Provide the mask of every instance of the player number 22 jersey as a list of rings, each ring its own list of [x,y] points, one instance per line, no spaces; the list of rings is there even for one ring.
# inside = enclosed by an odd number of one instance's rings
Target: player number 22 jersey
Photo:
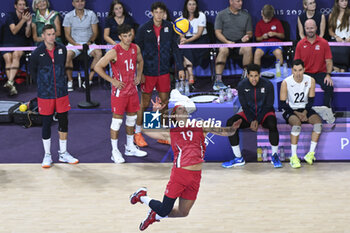
[[[299,83],[294,80],[293,75],[289,76],[285,80],[287,84],[288,98],[288,103],[290,107],[294,110],[299,109],[303,109],[305,108],[307,103],[308,103],[308,97],[311,86],[311,77],[307,75],[304,74],[302,82]]]

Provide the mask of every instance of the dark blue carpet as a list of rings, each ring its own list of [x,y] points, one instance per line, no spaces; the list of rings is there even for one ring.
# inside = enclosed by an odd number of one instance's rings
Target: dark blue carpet
[[[85,92],[82,90],[77,90],[69,93],[69,96],[72,108],[69,114],[69,124],[68,151],[82,162],[89,163],[99,163],[112,162],[110,159],[111,153],[110,134],[109,130],[112,114],[110,111],[110,91],[109,87],[102,84],[96,84],[91,91],[91,100],[100,102],[99,108],[86,110],[77,107],[78,103],[85,100]],[[0,147],[0,163],[41,163],[44,152],[41,139],[41,126],[34,126],[30,128],[24,128],[13,123],[0,123],[0,136],[1,140]],[[170,146],[159,144],[154,140],[146,137],[149,146],[143,150],[148,151],[148,156],[143,158],[129,157],[125,156],[126,162],[171,162]],[[4,82],[0,82],[0,100],[5,100],[28,101],[36,96],[36,86],[32,85],[26,86],[25,84],[16,86],[19,92],[18,96],[12,97],[8,96],[7,91],[3,86]],[[57,128],[58,124],[54,123],[52,127],[52,144],[51,151],[53,156],[54,162],[57,162],[58,140]],[[119,148],[122,153],[124,152],[124,144],[126,143],[125,124],[123,123],[120,134],[119,141]]]

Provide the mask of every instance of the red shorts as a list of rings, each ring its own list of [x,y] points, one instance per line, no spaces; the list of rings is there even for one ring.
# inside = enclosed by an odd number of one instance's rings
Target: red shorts
[[[142,92],[147,93],[152,93],[152,92],[155,86],[158,92],[170,92],[170,73],[158,76],[146,76],[145,74],[145,82],[141,84],[141,88]]]
[[[39,113],[42,115],[51,115],[55,113],[53,112],[62,113],[69,111],[71,108],[68,95],[66,95],[66,96],[54,99],[43,99],[38,97],[38,105]]]
[[[201,171],[193,171],[180,168],[173,167],[169,181],[166,188],[165,195],[170,198],[175,199],[178,197],[189,200],[196,200],[197,195],[199,190],[201,177]]]
[[[262,120],[263,121],[259,122],[259,124],[263,124],[263,123],[268,116],[275,116],[276,118],[275,112],[271,112],[273,111],[269,112],[266,114],[265,115]],[[244,112],[242,111],[236,114],[240,115],[242,117],[248,122],[247,118]]]
[[[122,115],[126,112],[129,113],[133,113],[137,112],[140,108],[139,96],[136,92],[134,95],[121,97],[117,97],[113,95],[111,95],[111,104],[112,112],[118,115]]]

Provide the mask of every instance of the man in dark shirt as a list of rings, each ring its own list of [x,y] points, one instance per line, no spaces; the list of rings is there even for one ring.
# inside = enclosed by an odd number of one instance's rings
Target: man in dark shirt
[[[272,153],[271,159],[275,168],[283,167],[282,166],[277,153],[278,149],[279,137],[277,126],[277,121],[273,105],[274,101],[274,91],[273,84],[269,81],[263,78],[260,78],[260,66],[255,64],[251,64],[247,66],[248,78],[242,80],[238,86],[238,92],[239,100],[243,110],[232,117],[227,121],[227,126],[231,126],[235,122],[242,118],[242,122],[239,128],[249,128],[254,131],[258,131],[258,125],[260,124],[269,130],[269,140],[271,145]],[[245,164],[244,158],[242,157],[239,145],[239,134],[237,130],[233,136],[229,136],[230,143],[235,157],[233,160],[223,163],[221,167],[228,168],[236,166],[241,166]]]
[[[156,2],[152,4],[151,9],[153,17],[151,20],[140,26],[137,32],[136,41],[141,50],[144,62],[144,68],[141,83],[142,96],[141,97],[141,104],[137,119],[134,138],[137,145],[141,147],[144,147],[148,145],[145,141],[141,133],[141,128],[143,120],[143,110],[149,106],[154,88],[158,91],[159,96],[163,105],[167,106],[169,97],[170,87],[170,78],[169,71],[171,63],[170,62],[171,57],[174,56],[180,80],[184,78],[183,58],[180,53],[177,43],[177,37],[171,22],[163,20],[163,17],[166,11],[166,7],[164,3],[160,2]],[[161,143],[169,144],[167,141],[161,140],[157,141]],[[165,114],[167,107],[161,111]]]
[[[67,150],[68,126],[68,112],[71,108],[70,106],[65,75],[65,67],[67,51],[64,45],[59,43],[55,43],[55,29],[52,24],[48,24],[43,27],[42,36],[44,42],[39,44],[39,47],[34,50],[31,56],[31,75],[37,80],[38,90],[38,104],[39,112],[42,117],[43,126],[42,127],[42,139],[45,153],[42,164],[43,169],[52,167],[51,146],[51,125],[54,113],[57,111],[59,140],[59,161],[71,164],[76,164],[80,161],[73,157]]]

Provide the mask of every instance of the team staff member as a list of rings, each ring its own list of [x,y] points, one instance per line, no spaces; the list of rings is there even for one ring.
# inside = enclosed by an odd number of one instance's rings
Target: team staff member
[[[69,103],[67,82],[65,76],[65,66],[67,51],[64,45],[55,42],[56,36],[55,28],[49,24],[43,27],[42,34],[43,41],[33,52],[31,56],[31,75],[37,80],[38,90],[38,102],[39,112],[42,116],[43,121],[42,132],[42,139],[45,153],[42,164],[42,168],[50,168],[52,164],[51,151],[51,124],[53,117],[53,115],[56,111],[59,124],[58,128],[59,138],[59,161],[74,164],[78,163],[79,161],[68,153],[67,148],[68,124],[68,112],[70,109],[70,103]]]
[[[174,218],[179,217],[186,217],[190,211],[195,202],[199,189],[201,177],[202,164],[204,161],[204,156],[206,147],[204,141],[207,133],[211,133],[222,136],[228,136],[233,134],[240,125],[241,120],[238,120],[229,127],[208,128],[196,127],[178,127],[171,129],[163,129],[155,131],[149,130],[145,131],[146,135],[155,139],[168,140],[171,144],[174,154],[173,166],[168,184],[163,198],[163,202],[147,197],[147,188],[141,188],[131,195],[130,200],[131,204],[135,204],[139,202],[147,204],[151,209],[148,214],[147,218],[140,224],[139,228],[142,232],[151,224],[163,218],[168,217]],[[186,124],[190,110],[180,103],[176,103],[172,113],[173,120],[179,122],[181,121]],[[158,98],[153,107],[155,110],[160,108],[160,101]],[[179,198],[179,203],[178,207],[173,208],[177,198]]]
[[[236,114],[227,121],[227,126],[231,125],[238,120],[242,118],[242,123],[239,128],[249,128],[254,131],[258,131],[258,125],[260,124],[265,128],[269,129],[269,140],[271,145],[272,153],[271,159],[275,168],[283,167],[282,166],[277,153],[278,152],[279,134],[277,128],[277,121],[273,107],[274,99],[274,91],[272,83],[264,78],[260,78],[260,66],[255,64],[251,64],[247,66],[248,78],[241,81],[238,86],[238,94],[240,103],[243,109],[244,110]],[[239,135],[237,130],[235,134],[229,138],[235,158],[222,164],[222,167],[227,168],[237,166],[241,166],[245,164],[244,158],[242,157],[239,145]]]
[[[327,41],[316,34],[317,29],[316,22],[312,19],[308,19],[305,23],[305,27],[306,37],[300,41],[299,41],[297,45],[294,59],[300,59],[304,62],[305,66],[305,73],[310,76],[314,78],[317,84],[319,84],[324,92],[324,105],[330,108],[333,96],[333,82],[331,78],[331,74],[333,67],[332,55],[330,47]]]
[[[141,89],[142,93],[140,110],[138,111],[135,132],[135,141],[138,146],[143,147],[148,145],[141,134],[141,129],[143,121],[143,111],[149,106],[153,89],[156,88],[162,103],[167,106],[169,97],[170,87],[170,77],[169,72],[171,63],[170,62],[171,56],[174,56],[176,63],[176,69],[179,70],[179,78],[183,80],[184,76],[183,58],[180,53],[177,43],[177,37],[171,22],[163,20],[163,17],[166,12],[166,7],[164,3],[160,2],[154,2],[151,7],[153,18],[138,29],[136,37],[136,42],[140,48],[144,59],[144,71],[143,69],[144,78],[141,82]],[[159,140],[160,143],[168,143],[165,141]],[[162,110],[164,114],[167,109],[167,107]]]

